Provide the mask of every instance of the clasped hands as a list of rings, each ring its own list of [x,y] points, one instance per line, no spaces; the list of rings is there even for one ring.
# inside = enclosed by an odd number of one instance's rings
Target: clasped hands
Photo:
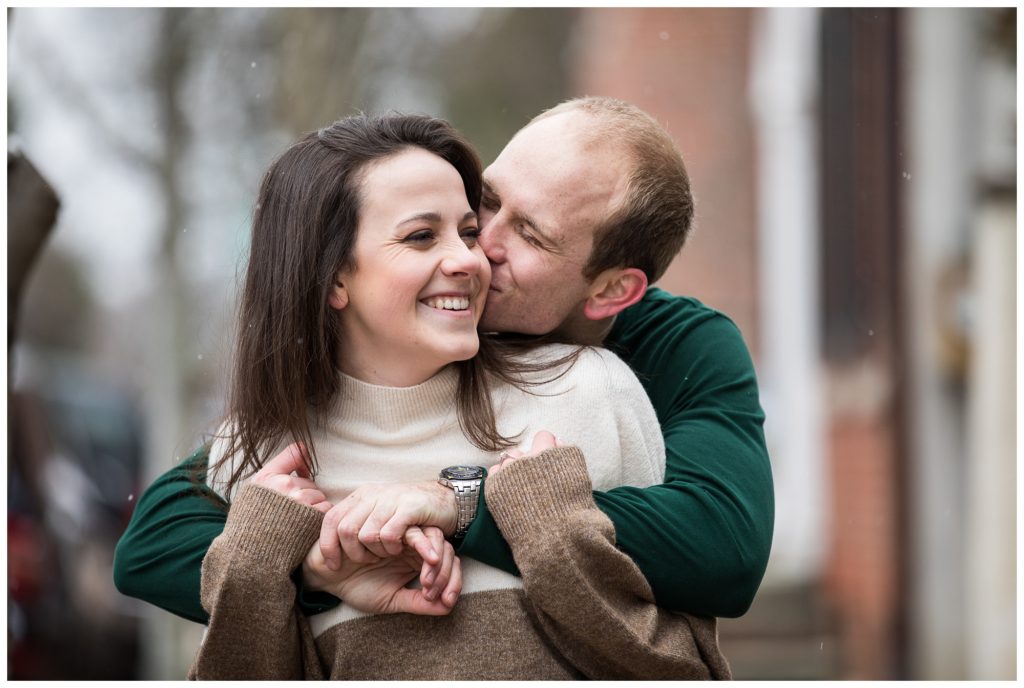
[[[319,541],[311,548],[301,567],[306,589],[327,591],[359,611],[379,614],[405,612],[423,615],[447,615],[455,605],[462,590],[461,563],[452,546],[445,538],[456,530],[457,508],[453,491],[435,481],[418,483],[365,485],[355,490],[337,504],[332,504],[311,478],[305,446],[294,442],[268,462],[252,478],[253,483],[320,510],[324,515]],[[504,453],[502,461],[488,470],[492,477],[514,461],[532,456],[558,444],[552,433],[541,431],[536,434],[528,454],[512,449]],[[421,588],[406,587],[418,577]]]

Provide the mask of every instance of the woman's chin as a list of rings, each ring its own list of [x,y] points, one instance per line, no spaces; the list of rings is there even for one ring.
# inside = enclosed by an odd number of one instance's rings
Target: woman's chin
[[[451,363],[472,359],[479,352],[479,340],[470,345],[452,347],[444,352],[444,357]]]

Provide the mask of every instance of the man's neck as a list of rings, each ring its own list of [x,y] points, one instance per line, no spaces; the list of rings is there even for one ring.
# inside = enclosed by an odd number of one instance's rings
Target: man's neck
[[[595,346],[601,346],[611,331],[617,316],[614,316],[600,320],[590,320],[581,314],[577,317],[571,318],[562,324],[555,332],[575,344]]]

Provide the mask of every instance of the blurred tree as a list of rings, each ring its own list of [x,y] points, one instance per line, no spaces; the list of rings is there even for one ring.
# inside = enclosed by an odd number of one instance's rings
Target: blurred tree
[[[276,12],[269,24],[268,36],[278,47],[277,53],[278,65],[275,83],[274,115],[277,121],[293,136],[318,128],[354,112],[360,105],[360,86],[373,74],[369,72],[367,44],[375,37],[366,34],[374,9],[357,9],[293,8]]]
[[[19,339],[33,349],[47,351],[80,351],[88,337],[96,306],[91,290],[83,272],[80,259],[55,246],[42,253],[37,266],[25,289],[19,321]]]
[[[266,38],[277,47],[278,64],[274,105],[275,120],[294,136],[360,110],[383,111],[394,108],[425,112],[449,118],[477,146],[486,162],[496,156],[512,134],[535,114],[569,96],[568,61],[575,11],[562,9],[506,9],[434,8],[356,9],[296,8],[274,12]]]
[[[572,29],[578,11],[570,9],[486,9],[477,28],[458,40],[444,45],[433,55],[430,70],[435,79],[443,79],[447,116],[477,147],[486,165],[493,160],[516,131],[542,110],[551,107],[572,95],[568,62],[572,45]]]
[[[13,344],[23,289],[27,283],[30,271],[43,248],[55,222],[60,203],[55,191],[30,162],[20,152],[8,151],[7,177],[8,206],[7,210],[8,236],[8,348]]]

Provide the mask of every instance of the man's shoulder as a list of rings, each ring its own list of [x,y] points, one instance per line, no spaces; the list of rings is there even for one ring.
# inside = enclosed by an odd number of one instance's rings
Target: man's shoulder
[[[650,287],[640,301],[624,311],[618,316],[606,343],[612,349],[628,358],[628,352],[653,342],[663,346],[672,342],[688,342],[688,346],[693,346],[696,340],[730,338],[741,338],[738,327],[728,315],[709,306],[694,297],[675,295],[656,287]]]
[[[732,323],[732,319],[728,315],[704,303],[695,297],[691,296],[673,294],[658,287],[649,287],[642,299],[624,312],[639,316],[645,315],[650,316],[655,315],[694,318],[695,319],[709,319],[722,318]]]

